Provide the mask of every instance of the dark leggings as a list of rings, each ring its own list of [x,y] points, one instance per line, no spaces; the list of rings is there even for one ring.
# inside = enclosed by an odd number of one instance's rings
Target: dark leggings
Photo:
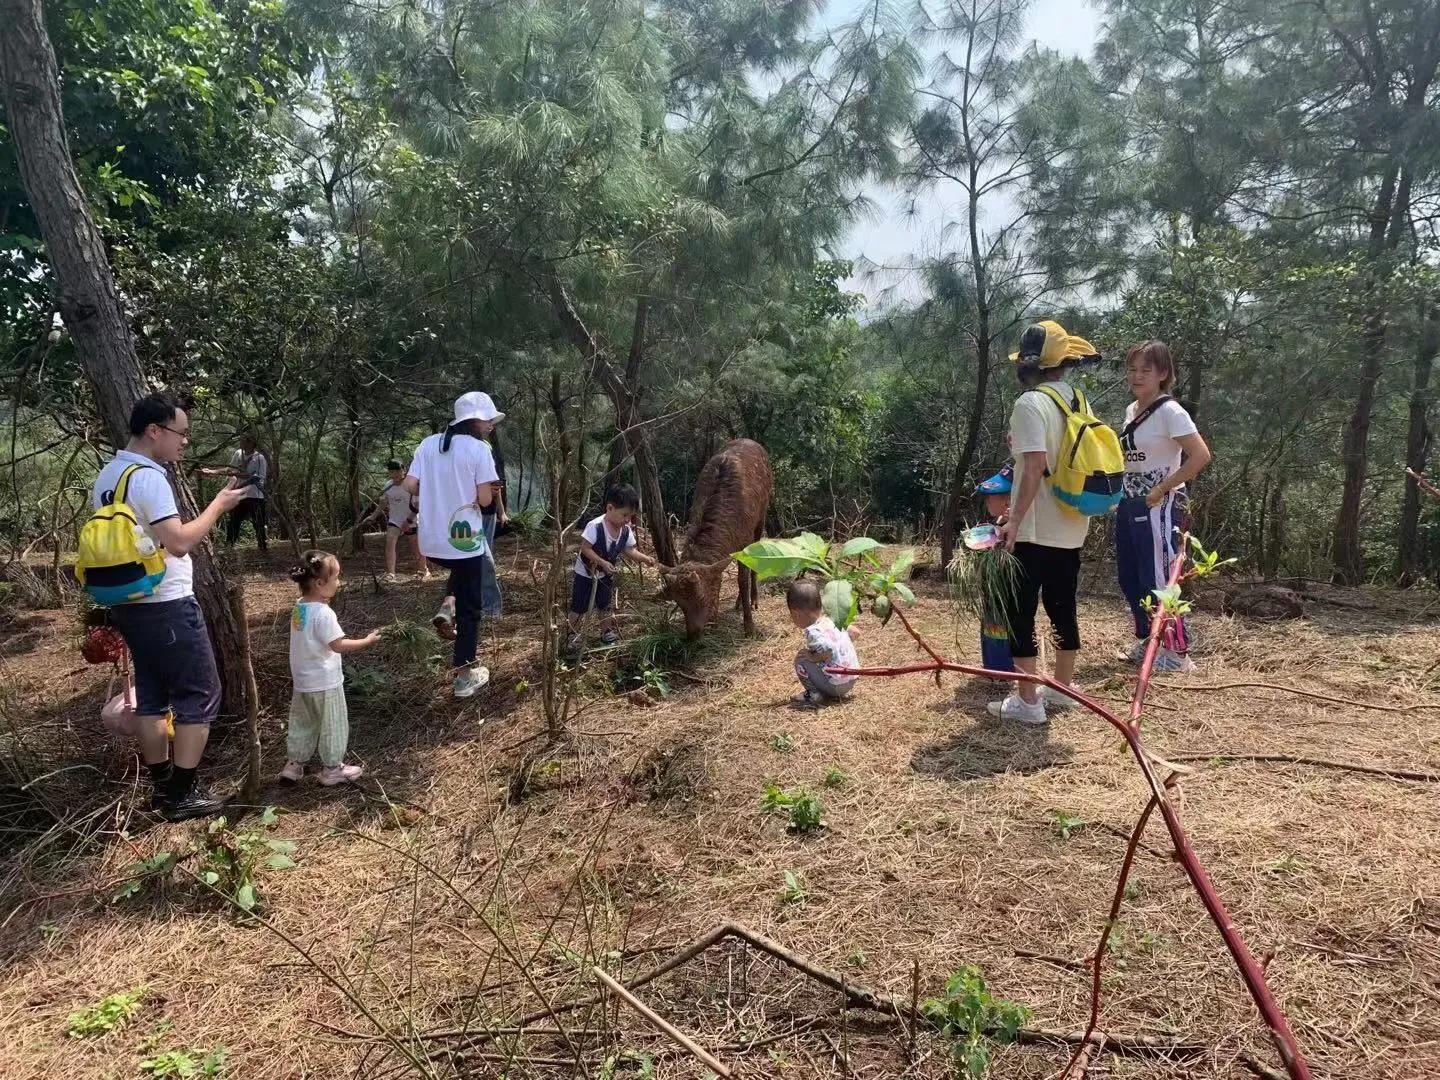
[[[1007,598],[1006,613],[1010,628],[1010,651],[1015,658],[1035,658],[1038,653],[1035,622],[1038,605],[1042,603],[1052,626],[1052,643],[1060,651],[1076,651],[1081,646],[1077,614],[1077,598],[1080,558],[1080,550],[1056,548],[1030,543],[1017,543],[1013,553],[1022,565],[1014,596]]]
[[[482,555],[461,559],[428,559],[450,570],[445,594],[455,596],[456,610],[453,662],[456,668],[472,665],[476,659],[478,643],[478,627],[483,605],[485,575],[492,572],[490,560]]]
[[[229,512],[226,533],[226,545],[233,547],[238,539],[241,526],[247,519],[251,521],[256,535],[258,549],[264,553],[268,547],[266,529],[265,500],[261,498],[246,498],[239,503]]]

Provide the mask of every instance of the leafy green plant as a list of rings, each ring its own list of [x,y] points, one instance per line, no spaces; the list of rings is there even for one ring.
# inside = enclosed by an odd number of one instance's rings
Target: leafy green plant
[[[868,961],[863,949],[857,947],[848,954],[846,958],[846,962],[847,966],[858,969],[865,967]]]
[[[834,764],[828,766],[823,777],[822,784],[825,788],[834,790],[847,786],[850,782],[849,777]]]
[[[532,534],[540,530],[544,523],[547,509],[539,503],[533,503],[509,516],[509,521],[512,526],[525,533]]]
[[[823,609],[839,628],[846,628],[858,616],[862,600],[868,598],[874,614],[885,623],[892,616],[894,596],[913,604],[915,595],[903,581],[915,559],[913,549],[902,550],[887,569],[874,557],[880,542],[868,537],[855,537],[843,543],[831,543],[814,534],[805,532],[794,538],[759,540],[735,555],[737,561],[754,571],[759,581],[811,572],[825,578],[821,592]]]
[[[1308,862],[1301,856],[1295,853],[1290,853],[1282,858],[1268,863],[1265,868],[1266,872],[1275,876],[1294,876],[1302,873],[1309,868]]]
[[[623,1070],[631,1070],[639,1080],[653,1080],[656,1075],[654,1059],[650,1054],[627,1049],[618,1054],[609,1056],[604,1060],[598,1073],[599,1080],[613,1080]]]
[[[769,814],[783,814],[788,816],[788,830],[795,832],[810,832],[823,827],[823,809],[820,799],[802,787],[789,791],[782,790],[778,785],[768,784],[762,799],[762,812]]]
[[[112,902],[118,902],[136,895],[142,891],[149,882],[167,877],[178,861],[178,857],[174,852],[162,851],[134,861],[126,869],[126,877],[113,893],[111,898]]]
[[[956,1075],[981,1080],[989,1074],[991,1044],[1013,1042],[1019,1030],[1032,1014],[1027,1006],[991,995],[979,967],[968,965],[951,974],[942,997],[927,999],[922,1005],[922,1014],[951,1044],[951,1062]]]
[[[802,905],[806,900],[808,895],[803,878],[796,871],[786,870],[784,874],[784,884],[781,891],[781,904],[786,907]]]
[[[291,841],[270,839],[263,834],[277,823],[279,817],[273,807],[267,807],[257,820],[255,828],[242,831],[231,830],[225,817],[215,818],[199,839],[201,860],[197,875],[203,883],[219,892],[245,913],[255,912],[261,906],[256,877],[261,870],[284,870],[295,866],[293,856],[296,845]]]
[[[347,694],[356,698],[378,698],[391,689],[392,681],[387,673],[375,667],[363,666],[355,666],[346,668],[345,679]]]
[[[1089,824],[1085,819],[1071,814],[1065,810],[1050,810],[1050,817],[1052,830],[1056,836],[1063,840],[1069,840],[1074,833],[1084,828]]]
[[[141,986],[130,990],[111,994],[93,1005],[71,1012],[67,1018],[66,1029],[68,1035],[75,1038],[87,1038],[105,1035],[129,1022],[136,1013],[148,991],[147,987]]]
[[[196,1049],[167,1051],[141,1060],[137,1065],[141,1073],[157,1080],[184,1080],[191,1077],[219,1077],[223,1075],[227,1048],[221,1045],[204,1052],[197,1062],[196,1056],[203,1052]]]
[[[779,731],[769,739],[769,747],[777,753],[784,754],[792,753],[795,748],[795,742],[793,737],[788,731]]]

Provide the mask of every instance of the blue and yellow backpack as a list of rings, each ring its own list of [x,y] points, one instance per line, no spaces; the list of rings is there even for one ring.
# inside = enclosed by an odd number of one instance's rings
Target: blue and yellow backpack
[[[85,590],[99,605],[113,606],[144,599],[154,594],[166,573],[164,552],[144,530],[135,511],[126,501],[131,477],[142,465],[130,465],[122,472],[110,501],[95,511],[79,532],[75,576]]]

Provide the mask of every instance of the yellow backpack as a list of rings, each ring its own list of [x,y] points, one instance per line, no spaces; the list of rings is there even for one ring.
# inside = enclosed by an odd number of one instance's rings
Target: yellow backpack
[[[1043,385],[1035,388],[1053,401],[1061,411],[1066,423],[1055,467],[1047,472],[1053,493],[1062,506],[1079,515],[1090,517],[1103,515],[1115,509],[1123,495],[1124,458],[1118,437],[1114,430],[1093,415],[1083,394],[1076,389],[1073,404],[1052,387]]]
[[[138,469],[148,467],[131,464],[122,472],[110,502],[96,510],[79,532],[75,576],[88,594],[100,605],[112,606],[140,600],[153,595],[166,573],[164,552],[144,530],[135,511],[126,501],[131,478]]]

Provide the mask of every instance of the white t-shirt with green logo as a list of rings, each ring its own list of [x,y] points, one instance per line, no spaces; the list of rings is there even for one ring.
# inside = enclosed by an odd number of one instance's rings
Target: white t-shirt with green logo
[[[441,452],[442,433],[426,437],[415,452],[407,473],[419,481],[418,538],[422,554],[429,558],[446,559],[463,559],[487,554],[480,511],[475,501],[477,486],[498,480],[492,453],[486,442],[464,434],[454,435],[448,452]]]

